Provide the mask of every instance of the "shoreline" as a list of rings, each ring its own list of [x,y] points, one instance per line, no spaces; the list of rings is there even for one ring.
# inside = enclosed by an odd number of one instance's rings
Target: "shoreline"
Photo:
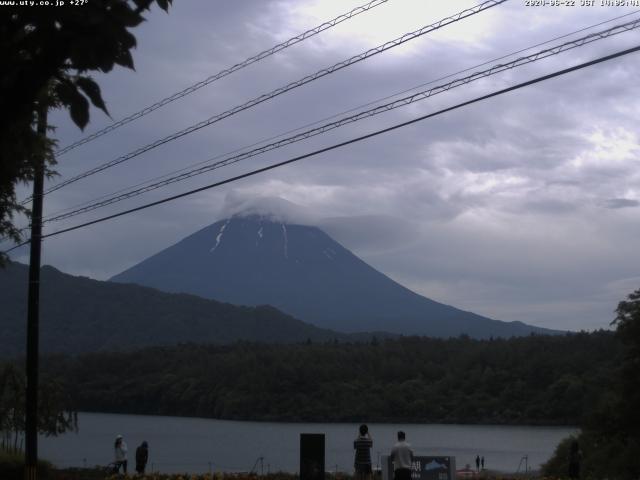
[[[225,422],[252,423],[286,425],[316,424],[343,425],[357,425],[363,423],[385,425],[421,425],[444,426],[485,427],[517,428],[521,427],[532,428],[547,428],[570,429],[579,430],[580,426],[567,423],[495,423],[485,422],[469,423],[399,419],[395,420],[357,419],[341,421],[321,420],[308,420],[264,419],[244,418],[240,419],[196,416],[189,415],[169,414],[141,413],[95,411],[87,410],[81,410],[76,413],[80,414],[132,416],[135,417],[158,417],[163,418],[186,419]]]
[[[112,461],[113,440],[118,433],[124,436],[131,456],[142,440],[149,443],[149,465],[162,472],[178,472],[187,469],[195,473],[204,473],[210,471],[250,471],[258,458],[263,458],[264,471],[280,471],[293,472],[299,470],[300,433],[319,433],[325,436],[326,466],[332,471],[350,472],[353,464],[353,442],[357,432],[357,424],[284,423],[247,422],[164,416],[141,416],[85,413],[79,414],[79,433],[52,438],[41,438],[39,451],[42,457],[47,458],[60,467],[106,465]],[[416,455],[456,457],[457,470],[472,463],[478,453],[487,459],[486,468],[507,473],[517,471],[519,463],[523,457],[528,456],[528,465],[535,469],[548,460],[560,441],[574,433],[575,429],[552,427],[410,424],[380,424],[368,423],[374,443],[372,451],[374,465],[380,463],[377,459],[392,449],[398,429],[405,431]],[[244,445],[239,451],[237,445]]]

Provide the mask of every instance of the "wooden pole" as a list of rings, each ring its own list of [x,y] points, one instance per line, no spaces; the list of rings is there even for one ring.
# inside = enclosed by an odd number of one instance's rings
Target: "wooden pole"
[[[37,159],[34,168],[34,173],[31,228],[30,255],[28,294],[26,365],[27,382],[26,391],[25,457],[25,480],[37,480],[38,440],[38,396],[39,352],[39,302],[40,280],[42,222],[44,170],[44,156]],[[37,133],[42,137],[46,137],[47,129],[47,107],[41,104],[38,109]]]

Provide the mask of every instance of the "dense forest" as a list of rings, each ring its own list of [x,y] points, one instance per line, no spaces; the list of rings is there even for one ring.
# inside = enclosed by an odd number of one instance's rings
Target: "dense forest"
[[[570,476],[582,479],[607,478],[625,480],[637,480],[640,476],[640,375],[640,288],[618,304],[616,311],[617,315],[613,323],[616,325],[615,339],[619,342],[619,350],[610,376],[599,393],[591,401],[593,407],[580,423],[581,431],[577,436],[566,439],[558,446],[554,455],[543,468],[543,473],[546,477],[559,478]],[[572,471],[574,475],[567,475]]]
[[[576,425],[592,413],[594,400],[606,389],[620,352],[620,343],[610,331],[559,336],[532,336],[512,339],[474,340],[464,337],[448,340],[412,337],[356,344],[307,342],[293,345],[275,345],[244,343],[227,346],[182,345],[174,347],[154,347],[127,353],[95,353],[72,357],[54,356],[44,359],[45,376],[66,382],[72,389],[76,409],[83,411],[194,416],[228,419],[299,421],[378,421],[569,425]]]
[[[131,350],[158,345],[173,345],[184,342],[225,344],[243,340],[277,343],[299,342],[311,337],[314,341],[369,339],[370,334],[348,335],[319,328],[300,321],[270,306],[242,307],[184,294],[171,294],[145,287],[98,281],[69,275],[45,265],[41,271],[42,290],[40,300],[40,348],[43,353],[69,353],[74,354],[99,351]],[[9,358],[24,354],[25,346],[28,266],[13,262],[0,271],[0,358]]]

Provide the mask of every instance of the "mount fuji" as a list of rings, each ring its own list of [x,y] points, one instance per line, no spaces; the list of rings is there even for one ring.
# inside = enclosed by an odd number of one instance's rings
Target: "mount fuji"
[[[133,283],[173,293],[186,293],[239,305],[271,305],[299,319],[323,328],[344,332],[384,331],[397,334],[448,337],[464,334],[474,338],[506,337],[557,332],[517,322],[498,321],[431,300],[404,287],[370,266],[318,228],[285,220],[283,216],[249,209],[235,214],[204,228],[111,278],[112,282]]]

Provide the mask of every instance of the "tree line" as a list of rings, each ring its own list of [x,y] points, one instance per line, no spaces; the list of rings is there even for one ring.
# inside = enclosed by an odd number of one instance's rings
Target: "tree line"
[[[0,453],[5,452],[15,453],[23,451],[23,435],[25,428],[26,402],[25,398],[26,386],[26,376],[24,371],[20,366],[9,363],[0,366]],[[40,382],[39,387],[38,422],[38,433],[48,436],[53,436],[77,429],[77,413],[70,408],[74,401],[70,398],[70,391],[67,386],[52,378],[47,378]]]
[[[584,416],[580,424],[581,428],[579,435],[565,440],[558,446],[554,455],[546,465],[542,472],[549,477],[566,477],[570,469],[568,464],[573,463],[574,477],[577,465],[578,479],[605,478],[629,480],[640,478],[640,394],[640,288],[618,304],[616,318],[613,322],[616,326],[616,339],[620,345],[609,375],[600,392],[590,400],[593,405],[588,415]],[[575,453],[571,452],[573,446]]]
[[[594,412],[596,399],[606,390],[621,355],[621,343],[610,331],[556,336],[533,336],[509,339],[473,340],[465,336],[448,340],[413,337],[349,344],[333,342],[284,345],[242,343],[226,346],[186,344],[170,347],[154,347],[127,353],[98,353],[75,356],[52,356],[42,362],[47,376],[68,385],[74,408],[81,411],[194,416],[235,420],[415,422],[566,425],[579,425]]]

